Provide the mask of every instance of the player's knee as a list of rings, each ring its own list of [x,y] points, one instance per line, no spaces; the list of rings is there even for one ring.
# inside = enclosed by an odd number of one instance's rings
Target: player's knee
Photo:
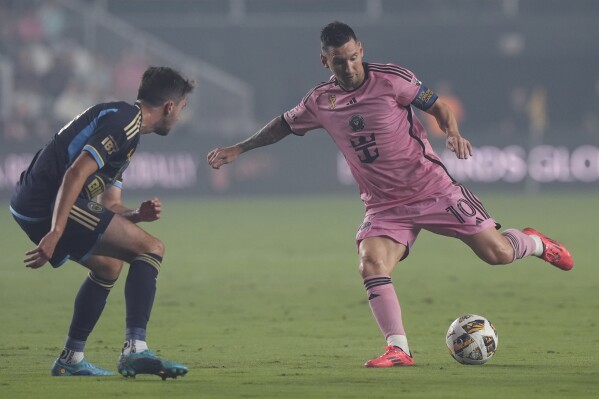
[[[374,275],[384,275],[389,273],[388,267],[382,259],[372,256],[368,254],[361,254],[360,259],[359,272],[363,278]]]
[[[99,278],[105,281],[116,281],[120,275],[123,266],[123,262],[117,259],[112,259],[109,261],[105,260],[102,264],[97,266],[93,268],[92,273]]]
[[[147,245],[147,249],[144,253],[151,253],[159,256],[162,257],[164,256],[165,248],[164,243],[160,240],[154,237],[152,237],[148,240]]]
[[[491,265],[503,265],[511,263],[514,259],[514,255],[512,247],[508,245],[497,245],[492,248],[487,257],[486,261]]]

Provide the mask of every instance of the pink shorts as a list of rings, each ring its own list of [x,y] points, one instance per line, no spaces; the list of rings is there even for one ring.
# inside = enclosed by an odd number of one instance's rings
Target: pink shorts
[[[445,195],[408,205],[402,205],[371,215],[367,215],[358,230],[356,238],[357,245],[367,237],[380,236],[386,236],[407,247],[405,258],[421,229],[427,230],[437,234],[453,237],[470,236],[491,228],[500,228],[493,218],[491,218],[478,198],[464,186],[456,184]]]

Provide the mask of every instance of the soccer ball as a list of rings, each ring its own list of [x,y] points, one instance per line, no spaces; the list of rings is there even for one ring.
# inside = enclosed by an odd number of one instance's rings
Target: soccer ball
[[[455,360],[462,364],[473,365],[481,365],[485,363],[495,354],[498,344],[498,337],[497,332],[493,324],[484,317],[477,315],[468,314],[460,317],[451,324],[448,330],[446,338],[446,343],[450,353]]]

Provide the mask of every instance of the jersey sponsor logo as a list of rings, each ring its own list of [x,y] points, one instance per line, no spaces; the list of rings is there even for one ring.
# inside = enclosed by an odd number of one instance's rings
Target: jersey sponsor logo
[[[109,155],[114,153],[118,151],[118,147],[114,138],[110,135],[103,139],[101,143]]]
[[[104,180],[100,177],[96,176],[91,182],[87,184],[84,190],[85,197],[89,199],[91,199],[97,196],[102,193],[105,189],[105,184]]]
[[[336,96],[334,95],[329,95],[328,100],[329,98],[329,109],[331,110],[335,108]]]
[[[345,105],[352,105],[357,103],[357,101],[355,97],[350,98],[352,99]]]
[[[360,115],[352,115],[349,122],[349,125],[354,132],[357,132],[363,130],[365,126],[365,122],[363,117]]]
[[[375,161],[379,156],[379,151],[376,145],[375,134],[373,133],[368,136],[358,136],[357,140],[351,139],[350,140],[352,146],[356,152],[362,152],[362,155],[358,155],[358,157],[362,163],[371,163]]]

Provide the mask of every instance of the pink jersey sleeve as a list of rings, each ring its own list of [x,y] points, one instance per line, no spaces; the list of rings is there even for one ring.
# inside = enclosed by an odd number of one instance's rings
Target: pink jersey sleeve
[[[314,129],[323,128],[317,117],[316,112],[317,108],[316,101],[317,95],[311,90],[297,106],[283,114],[283,118],[289,125],[293,133],[304,136],[303,135],[307,132]]]
[[[393,85],[394,91],[396,94],[396,102],[402,106],[409,106],[416,97],[421,87],[421,83],[412,72],[404,68],[398,67],[402,70],[401,75],[387,75]],[[409,80],[405,79],[409,77]]]

